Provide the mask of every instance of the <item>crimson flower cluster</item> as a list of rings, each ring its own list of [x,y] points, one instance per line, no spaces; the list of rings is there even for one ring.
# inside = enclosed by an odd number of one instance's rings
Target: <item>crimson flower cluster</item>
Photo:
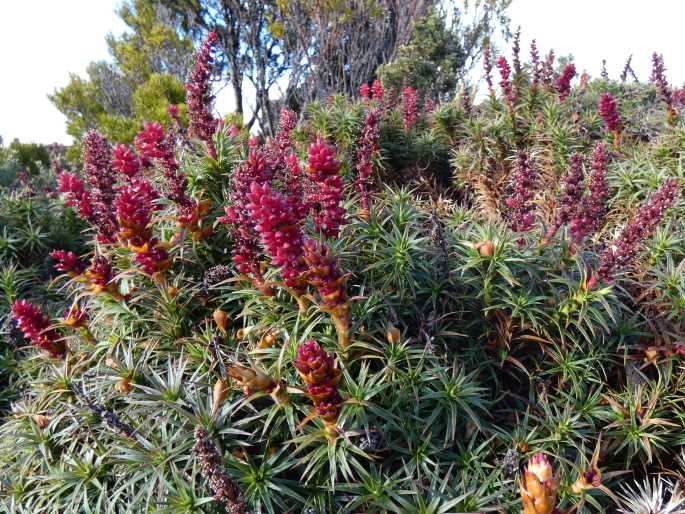
[[[674,205],[679,195],[677,180],[667,180],[652,197],[645,201],[636,214],[621,232],[616,240],[601,253],[599,267],[589,280],[588,287],[593,288],[600,279],[606,282],[611,281],[617,269],[625,267],[633,261],[638,251],[641,242],[652,235],[662,219],[667,209]]]
[[[553,87],[555,74],[554,68],[555,54],[552,48],[547,55],[541,67],[540,78],[541,82],[545,87],[549,88]]]
[[[225,208],[225,216],[219,219],[219,222],[233,226],[233,260],[239,272],[253,277],[258,286],[261,282],[261,271],[260,262],[262,258],[262,254],[259,242],[259,235],[255,228],[256,223],[251,212],[251,203],[250,196],[252,183],[259,185],[269,182],[273,176],[273,170],[265,150],[252,144],[246,162],[236,169],[231,179],[230,205]]]
[[[62,172],[58,177],[58,190],[66,195],[66,205],[76,207],[81,217],[90,223],[94,225],[95,221],[94,212],[90,198],[83,181],[77,174],[68,172]]]
[[[588,181],[588,192],[583,198],[581,207],[569,224],[571,234],[575,242],[580,242],[589,234],[596,231],[603,225],[607,210],[606,203],[609,196],[609,191],[606,179],[608,158],[604,145],[600,142],[595,147],[590,164],[591,172]]]
[[[510,221],[513,232],[524,232],[531,229],[534,221],[534,205],[533,201],[535,184],[537,180],[537,173],[526,153],[518,152],[516,167],[512,177],[511,190],[511,194],[505,201],[506,206],[510,209]]]
[[[341,226],[345,223],[344,219],[345,211],[341,204],[343,197],[343,183],[339,174],[340,162],[336,160],[336,148],[326,142],[320,137],[316,142],[310,145],[308,152],[308,174],[315,187],[315,191],[308,194],[306,200],[307,204],[315,207],[317,212],[313,215],[313,219],[316,230],[321,232],[326,238],[337,238]]]
[[[307,394],[314,403],[316,413],[328,427],[335,427],[343,401],[337,388],[341,377],[340,369],[335,368],[333,357],[325,352],[316,341],[309,339],[298,347],[294,365],[306,386]]]
[[[509,64],[504,56],[500,56],[496,64],[500,74],[501,79],[499,84],[502,90],[507,102],[510,111],[513,111],[516,100],[510,77],[511,71]]]
[[[655,85],[659,94],[664,102],[666,103],[670,118],[674,113],[674,109],[672,93],[665,75],[665,70],[666,70],[663,59],[663,56],[654,52],[652,56],[652,69],[651,80]]]
[[[622,125],[622,121],[617,109],[617,105],[616,101],[611,94],[605,92],[600,98],[598,108],[599,115],[602,117],[608,130],[612,132],[620,132]]]
[[[101,241],[106,242],[113,242],[117,227],[113,207],[115,192],[114,188],[116,177],[111,165],[111,149],[107,139],[95,131],[91,131],[86,134],[83,143],[84,174],[89,186],[88,197],[92,211],[92,217],[96,223]],[[83,194],[81,199],[86,200]]]
[[[186,93],[186,101],[190,124],[189,125],[189,133],[205,143],[210,157],[216,158],[216,150],[212,139],[217,127],[217,121],[210,112],[213,98],[210,82],[213,62],[212,51],[217,39],[217,35],[214,31],[210,33],[194,57],[195,62],[191,69],[189,81],[185,84]]]
[[[360,97],[364,100],[368,100],[370,97],[370,88],[368,84],[363,82],[360,86],[359,91]]]
[[[569,222],[576,216],[580,209],[583,196],[583,182],[584,176],[582,155],[574,154],[570,156],[570,162],[568,171],[563,181],[561,194],[559,200],[559,205],[554,222],[548,230],[545,236],[545,240],[549,241],[559,229],[563,225]]]
[[[117,285],[113,283],[114,275],[113,269],[108,259],[102,255],[98,255],[93,258],[90,266],[85,272],[85,276],[89,282],[91,290],[96,294],[110,292],[116,296],[119,293]]]
[[[25,300],[17,300],[14,304],[12,310],[12,315],[17,327],[32,344],[45,351],[52,357],[56,358],[63,357],[66,352],[66,346],[58,331],[51,327],[50,321],[36,306]]]
[[[370,213],[369,208],[369,189],[371,178],[373,171],[373,160],[379,149],[379,114],[377,110],[369,110],[366,115],[364,126],[358,146],[357,153],[357,162],[356,166],[358,174],[357,176],[356,187],[360,195],[360,200],[362,215],[367,219]]]
[[[167,270],[170,265],[168,252],[152,235],[149,226],[152,220],[152,215],[155,208],[154,202],[158,199],[158,194],[147,181],[141,178],[137,178],[120,188],[119,193],[115,201],[117,212],[117,219],[121,228],[118,235],[120,240],[127,243],[136,254],[135,260],[143,269],[147,273],[151,275]]]
[[[165,134],[162,126],[158,123],[146,123],[143,130],[135,137],[135,145],[140,155],[145,159],[158,162],[166,179],[166,197],[177,205],[178,211],[178,223],[184,227],[195,228],[198,220],[197,205],[187,194],[187,177],[179,171],[179,166],[175,156],[174,145]]]
[[[73,251],[58,250],[50,253],[50,257],[56,261],[54,266],[56,270],[71,276],[76,276],[82,274],[86,267],[86,266]]]
[[[557,79],[555,84],[555,88],[559,95],[559,99],[563,101],[567,98],[570,92],[572,79],[576,76],[576,69],[573,63],[568,63],[563,69],[560,75]]]
[[[253,181],[248,196],[250,213],[256,222],[255,229],[260,235],[262,244],[271,258],[274,265],[280,267],[286,285],[297,291],[302,289],[302,274],[305,270],[305,264],[302,258],[303,239],[301,227],[302,217],[298,209],[297,202],[290,196],[285,196],[272,189],[269,183],[260,184]]]
[[[279,131],[277,135],[276,142],[279,153],[279,157],[284,160],[288,158],[288,151],[292,148],[293,142],[292,133],[296,126],[297,122],[297,117],[296,113],[289,109],[285,108],[281,110],[279,121]]]
[[[384,100],[384,89],[380,81],[381,80],[376,79],[372,84],[371,89],[372,99],[377,101],[382,104]]]
[[[137,176],[140,170],[141,166],[140,160],[132,149],[127,145],[121,144],[117,144],[113,150],[112,168],[117,172],[129,178],[129,179]]]
[[[403,118],[404,128],[406,132],[409,132],[416,122],[418,110],[417,105],[417,97],[416,90],[409,86],[402,88],[403,112]]]

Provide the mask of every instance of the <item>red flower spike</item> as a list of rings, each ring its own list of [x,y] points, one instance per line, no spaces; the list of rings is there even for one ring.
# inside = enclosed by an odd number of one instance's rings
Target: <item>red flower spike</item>
[[[561,74],[556,81],[555,86],[556,91],[558,92],[560,101],[564,101],[570,93],[571,87],[571,80],[575,77],[576,73],[576,69],[573,63],[568,63],[563,69]]]
[[[608,186],[606,180],[608,157],[604,146],[600,141],[595,148],[590,165],[592,171],[588,180],[588,193],[584,196],[580,210],[569,224],[570,231],[575,242],[579,243],[588,235],[599,230],[604,223],[607,210],[606,203],[609,196]]]
[[[12,316],[16,323],[17,327],[32,344],[45,351],[52,357],[57,358],[63,357],[66,352],[66,346],[58,331],[53,328],[50,328],[51,324],[49,319],[35,306],[26,300],[17,300],[14,304],[12,310]]]
[[[300,376],[307,386],[307,393],[315,405],[315,410],[317,414],[324,422],[327,428],[327,434],[332,438],[335,434],[335,427],[343,401],[339,394],[337,386],[340,380],[340,371],[334,367],[333,357],[328,354],[313,340],[309,340],[298,347],[294,365]]]
[[[510,224],[514,232],[524,232],[531,229],[534,221],[534,206],[533,201],[535,184],[537,180],[537,173],[525,152],[519,152],[516,167],[512,177],[511,190],[511,194],[505,201],[506,206],[510,209]]]
[[[368,219],[370,215],[369,194],[370,184],[373,171],[373,161],[379,150],[379,114],[377,110],[371,110],[366,114],[364,126],[358,146],[356,167],[358,173],[356,183],[356,188],[360,195],[361,213],[362,217]]]
[[[416,122],[418,110],[417,105],[417,99],[416,90],[413,88],[408,86],[402,89],[403,111],[403,117],[404,129],[408,133]]]
[[[211,158],[216,159],[216,152],[212,138],[217,128],[217,120],[212,116],[211,108],[214,98],[212,94],[211,79],[213,58],[212,52],[217,40],[216,32],[210,32],[200,48],[194,56],[194,64],[191,69],[189,81],[185,84],[186,92],[186,102],[189,120],[189,133],[204,142]]]
[[[600,265],[596,272],[592,274],[587,286],[591,289],[601,280],[609,283],[617,269],[626,267],[635,259],[641,242],[652,235],[663,218],[666,211],[675,204],[679,195],[677,180],[670,180],[665,182],[655,194],[644,202],[636,214],[628,223],[613,243],[604,250],[600,257]]]
[[[583,184],[584,174],[582,157],[578,154],[573,154],[570,158],[570,162],[568,171],[562,183],[562,191],[559,200],[559,204],[555,220],[548,230],[545,236],[545,240],[549,241],[561,227],[579,214],[583,195]]]
[[[101,240],[108,242],[113,242],[117,227],[113,205],[115,194],[114,186],[116,178],[111,166],[111,148],[106,139],[96,131],[89,131],[83,139],[83,151],[84,173],[90,188],[88,194],[95,223],[98,229]]]
[[[370,88],[368,84],[364,83],[360,85],[359,91],[360,97],[364,100],[368,100],[370,96]]]
[[[371,90],[372,98],[381,104],[383,104],[384,98],[384,89],[380,81],[377,79],[372,83]]]
[[[501,55],[496,64],[500,74],[501,79],[499,84],[501,88],[509,109],[512,113],[516,100],[510,77],[511,73],[511,70],[505,57]]]
[[[340,272],[337,259],[331,252],[330,248],[326,245],[313,240],[306,240],[304,244],[304,259],[308,268],[306,275],[308,283],[317,288],[321,301],[320,309],[330,314],[335,324],[338,337],[338,343],[342,351],[346,351],[349,344],[349,303],[346,292],[346,277]]]
[[[310,205],[317,207],[317,211],[313,218],[316,230],[321,232],[325,237],[337,238],[341,225],[345,223],[344,219],[345,211],[340,205],[343,198],[343,185],[342,180],[338,174],[340,169],[340,162],[336,160],[336,151],[335,147],[326,143],[321,137],[310,146],[308,154],[308,173],[317,190],[307,195],[306,202]]]
[[[128,145],[119,144],[114,147],[113,152],[112,168],[117,172],[129,178],[135,177],[140,172],[140,161],[135,153]]]
[[[604,93],[600,98],[598,108],[599,115],[602,117],[608,130],[616,133],[620,131],[622,126],[622,121],[620,115],[618,114],[616,100],[608,93]]]
[[[251,215],[257,223],[254,228],[261,237],[261,242],[269,255],[274,265],[280,267],[285,284],[297,291],[302,288],[301,274],[306,270],[302,259],[303,239],[301,225],[301,219],[298,213],[296,202],[290,197],[286,197],[272,189],[269,183],[260,184],[253,182],[248,196]]]
[[[76,276],[82,274],[86,267],[86,266],[74,252],[61,250],[50,252],[50,256],[57,262],[54,266],[56,270],[71,276]]]

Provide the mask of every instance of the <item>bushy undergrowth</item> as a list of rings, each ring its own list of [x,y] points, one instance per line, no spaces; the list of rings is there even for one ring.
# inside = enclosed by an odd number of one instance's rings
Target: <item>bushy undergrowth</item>
[[[95,132],[84,138],[83,174],[60,174],[61,201],[42,200],[40,214],[68,217],[63,202],[89,222],[92,243],[84,253],[66,236],[64,252],[56,254],[60,291],[70,310],[53,321],[23,299],[45,304],[43,293],[24,298],[22,290],[6,294],[18,325],[35,348],[23,345],[18,385],[22,395],[1,427],[0,476],[5,512],[521,512],[631,512],[650,501],[682,503],[674,484],[685,477],[681,450],[685,425],[684,326],[685,292],[682,183],[685,143],[680,92],[666,85],[658,56],[650,85],[583,78],[572,88],[573,65],[555,71],[552,61],[498,60],[499,88],[477,106],[468,92],[435,107],[410,88],[387,92],[379,82],[363,88],[358,99],[335,98],[309,106],[298,122],[293,112],[282,112],[280,134],[261,144],[234,124],[212,117],[207,69],[211,64],[211,38],[198,53],[188,89],[189,130],[148,124],[131,148],[111,145]],[[485,55],[489,83],[494,56]]]

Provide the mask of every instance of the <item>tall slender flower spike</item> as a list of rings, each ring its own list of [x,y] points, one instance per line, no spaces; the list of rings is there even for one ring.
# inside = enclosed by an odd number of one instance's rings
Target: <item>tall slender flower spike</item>
[[[568,63],[563,69],[555,84],[556,91],[558,92],[560,101],[564,101],[568,96],[570,92],[572,79],[576,76],[576,69],[573,63]]]
[[[372,98],[378,102],[382,105],[384,101],[384,90],[380,80],[376,79],[372,84],[371,89]]]
[[[111,166],[111,148],[106,139],[96,131],[89,131],[84,138],[83,148],[84,174],[90,187],[89,196],[92,206],[93,214],[96,221],[100,239],[104,242],[113,242],[117,227],[113,205],[115,194],[114,186],[116,178]]]
[[[74,277],[82,274],[86,267],[86,266],[74,252],[61,250],[50,252],[50,257],[56,261],[57,261],[54,266],[56,270]]]
[[[486,45],[483,50],[483,61],[485,80],[488,87],[488,90],[491,97],[495,97],[495,92],[493,87],[492,72],[492,59],[490,47],[489,45]]]
[[[511,71],[508,62],[504,56],[500,56],[496,64],[500,74],[501,79],[499,84],[502,89],[503,94],[505,98],[510,112],[513,112],[514,107],[516,100],[510,77]]]
[[[663,56],[654,52],[652,56],[652,67],[651,82],[655,85],[660,96],[667,106],[669,123],[672,123],[675,115],[672,93],[665,75],[665,71],[666,69],[664,65]]]
[[[119,232],[119,238],[125,242],[131,239],[137,239],[147,241],[150,237],[150,232],[148,226],[152,219],[152,215],[154,208],[154,202],[159,196],[147,180],[141,179],[134,179],[132,182],[120,188],[119,193],[115,201],[118,222],[121,228]]]
[[[364,100],[368,100],[370,96],[370,88],[367,82],[360,85],[359,91],[360,97]]]
[[[599,115],[602,117],[608,130],[613,134],[615,144],[618,145],[620,132],[622,128],[622,121],[617,109],[617,105],[616,101],[610,93],[604,92],[600,98],[598,108]]]
[[[276,138],[276,143],[279,153],[279,157],[284,163],[289,155],[293,145],[292,133],[296,126],[297,122],[297,114],[290,109],[284,108],[281,111],[279,121],[279,131]]]
[[[236,482],[232,480],[226,471],[222,469],[223,460],[219,451],[206,430],[200,426],[196,426],[194,433],[195,442],[194,450],[202,475],[207,482],[214,495],[215,501],[223,504],[229,514],[245,514],[246,506],[242,491]]]
[[[645,201],[636,214],[628,223],[614,242],[604,250],[600,257],[600,265],[590,278],[587,285],[588,289],[593,289],[600,280],[610,283],[616,270],[627,266],[635,259],[641,242],[652,235],[668,209],[674,205],[679,195],[677,180],[667,180],[652,197]]]
[[[22,331],[24,337],[30,340],[32,344],[45,351],[50,357],[57,358],[63,357],[66,353],[66,346],[58,331],[51,327],[50,321],[36,306],[25,300],[17,300],[12,307],[12,315],[17,325],[18,329]]]
[[[373,161],[375,156],[379,150],[379,114],[377,110],[369,110],[366,115],[364,126],[358,146],[357,153],[357,173],[356,188],[360,195],[361,214],[362,218],[369,220],[370,216],[369,191],[371,178],[373,171]]]
[[[519,25],[514,35],[512,47],[512,59],[514,71],[517,77],[522,72],[522,68],[520,58],[520,44],[521,30],[521,26]]]
[[[510,224],[514,232],[524,232],[531,229],[534,221],[534,206],[533,201],[535,184],[537,180],[537,173],[534,168],[527,155],[523,152],[519,152],[517,159],[516,168],[513,174],[511,186],[511,194],[505,201],[506,206],[510,209]]]
[[[328,246],[313,240],[306,240],[304,244],[304,259],[308,267],[306,275],[308,283],[317,288],[321,301],[320,309],[330,314],[335,324],[340,349],[344,352],[349,345],[349,302],[346,292],[346,277],[340,272],[337,260]]]
[[[117,172],[129,178],[129,179],[134,177],[140,172],[140,161],[135,153],[128,145],[119,144],[114,147],[113,152],[112,168]]]
[[[545,236],[545,241],[549,241],[556,233],[561,226],[567,223],[575,217],[580,212],[583,195],[583,184],[584,174],[582,157],[578,154],[573,154],[570,158],[570,162],[568,171],[563,181],[561,194],[559,200],[559,205],[554,222],[548,230]]]
[[[233,261],[239,272],[252,277],[256,286],[261,288],[263,284],[260,262],[262,258],[262,252],[259,241],[260,237],[255,227],[257,223],[254,218],[250,209],[251,203],[250,199],[251,187],[253,183],[260,185],[270,181],[274,173],[273,169],[264,150],[256,146],[251,146],[246,162],[235,170],[231,179],[230,205],[225,208],[225,216],[219,219],[219,221],[232,227],[234,243],[233,250]],[[268,288],[263,290],[268,293]]]
[[[328,238],[337,238],[340,227],[344,224],[345,209],[340,205],[343,198],[343,185],[341,177],[339,176],[340,162],[336,160],[336,148],[326,142],[320,137],[316,142],[310,145],[308,153],[308,173],[317,190],[307,195],[307,203],[316,207],[317,211],[313,217],[315,228]]]
[[[327,436],[331,439],[335,439],[337,435],[337,421],[343,401],[338,391],[338,386],[341,376],[340,370],[335,368],[333,357],[325,352],[316,341],[310,339],[298,347],[294,365],[307,388],[307,394],[315,405],[315,411],[325,424]]]
[[[194,63],[191,69],[189,81],[185,84],[186,94],[186,101],[189,119],[189,129],[190,135],[196,137],[205,143],[208,152],[211,158],[216,159],[216,150],[212,139],[217,127],[217,121],[211,113],[213,98],[211,84],[212,63],[213,63],[212,51],[217,39],[216,32],[210,32],[194,57]]]
[[[609,190],[606,180],[608,157],[603,143],[599,142],[594,149],[590,166],[592,171],[588,180],[588,193],[584,195],[581,207],[569,224],[571,234],[575,242],[579,243],[589,234],[598,230],[604,223],[607,209],[606,204],[609,194]]]
[[[418,110],[417,105],[417,99],[416,90],[409,86],[402,88],[403,112],[403,117],[404,129],[408,133],[416,122]]]
[[[542,71],[541,67],[540,58],[535,39],[532,39],[530,48],[531,62],[532,77],[531,88],[536,89],[538,85],[541,81],[541,75]]]
[[[554,475],[552,467],[547,458],[544,454],[538,453],[529,460],[523,472],[520,482],[520,492],[523,505],[523,514],[552,514],[555,510],[557,494],[560,483],[559,469]]]
[[[555,54],[552,48],[547,55],[544,62],[542,63],[541,70],[540,78],[542,83],[546,88],[550,88],[553,86],[555,74],[554,69]]]

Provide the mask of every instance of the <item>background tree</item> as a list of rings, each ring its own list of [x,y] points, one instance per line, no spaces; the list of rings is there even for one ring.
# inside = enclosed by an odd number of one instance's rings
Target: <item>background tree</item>
[[[88,129],[97,129],[115,141],[130,142],[141,127],[143,120],[156,121],[166,123],[170,121],[166,111],[169,104],[181,104],[184,100],[183,82],[190,63],[193,49],[191,39],[185,36],[178,17],[174,17],[173,12],[162,5],[149,0],[131,0],[120,8],[118,13],[130,30],[119,36],[109,34],[106,39],[113,62],[93,62],[88,66],[85,78],[72,74],[69,82],[64,88],[58,89],[49,98],[67,118],[67,133],[75,138],[77,143]]]
[[[434,7],[423,17],[416,21],[409,41],[400,47],[397,58],[389,63],[380,65],[377,72],[386,88],[401,89],[404,85],[408,85],[431,96],[434,100],[448,96],[456,90],[458,84],[471,70],[482,54],[483,43],[499,30],[506,40],[509,36],[509,22],[506,11],[512,0],[489,0],[472,3],[465,2],[462,8],[453,5],[451,15],[446,12],[444,8]]]

